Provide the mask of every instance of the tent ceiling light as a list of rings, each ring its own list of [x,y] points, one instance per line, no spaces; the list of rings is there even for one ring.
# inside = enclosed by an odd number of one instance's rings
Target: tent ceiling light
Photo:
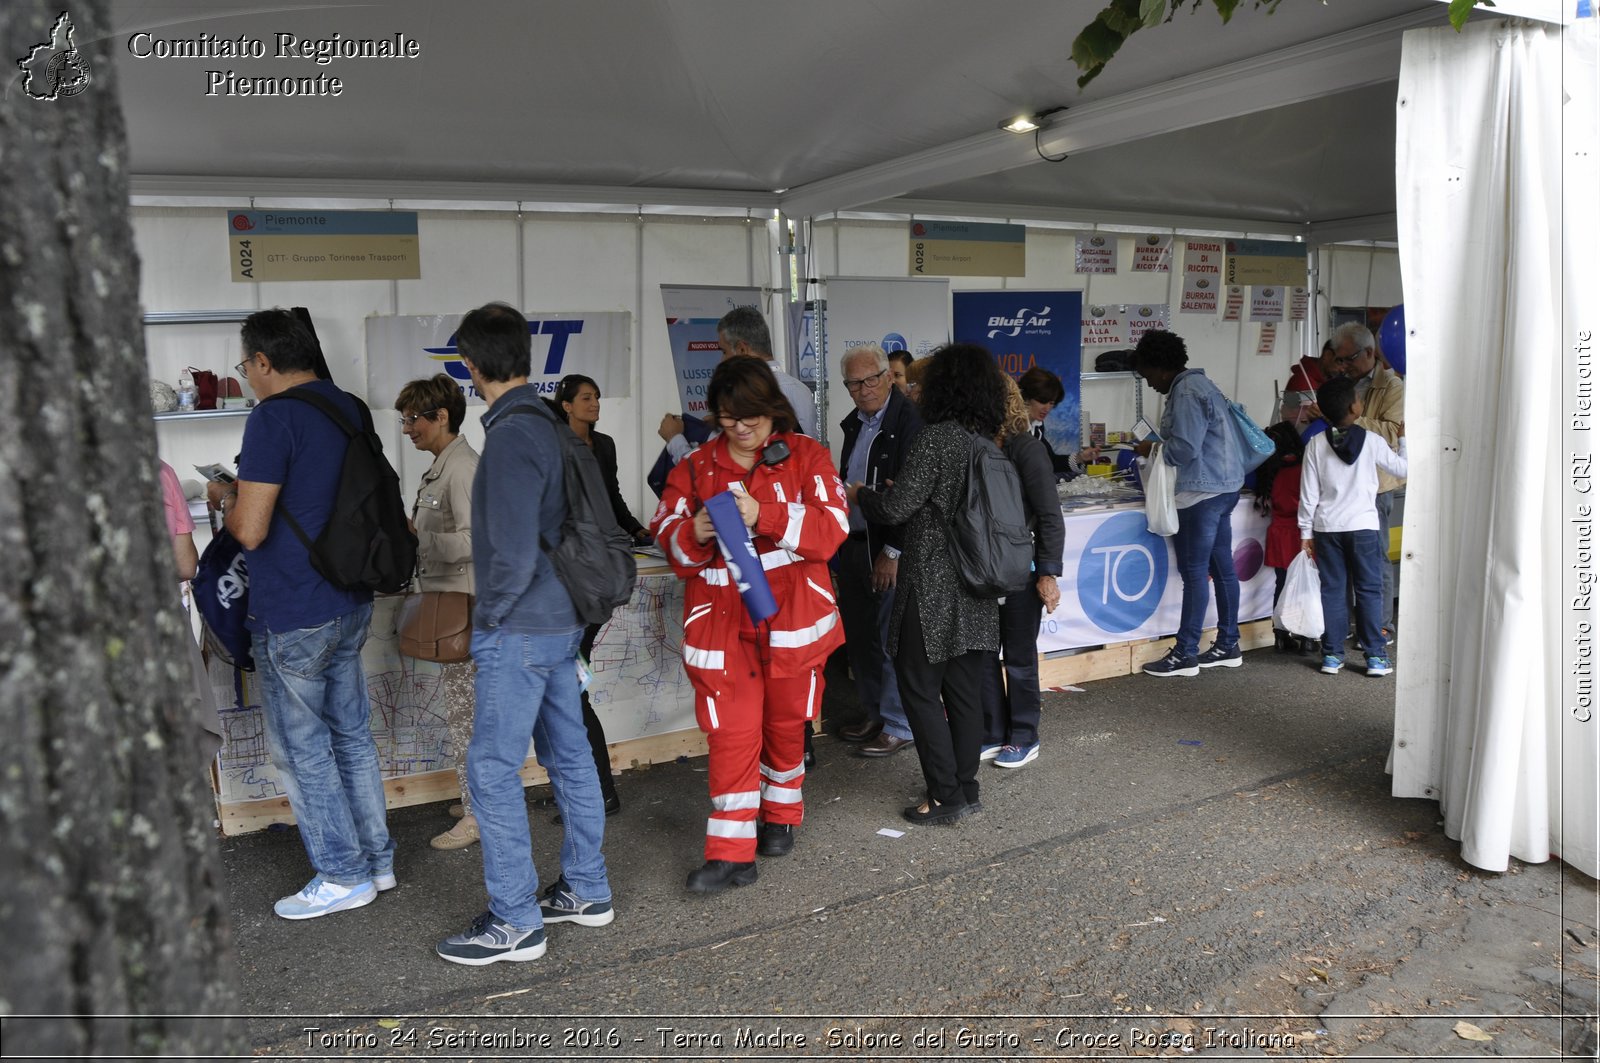
[[[1036,113],[1021,115],[999,123],[999,128],[1006,131],[1019,134],[1029,133],[1043,128],[1049,124],[1053,116],[1067,109],[1063,106],[1057,106]]]

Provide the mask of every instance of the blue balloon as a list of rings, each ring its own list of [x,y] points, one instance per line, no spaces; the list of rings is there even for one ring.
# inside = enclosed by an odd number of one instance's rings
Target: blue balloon
[[[1388,313],[1379,329],[1378,338],[1381,350],[1391,367],[1403,377],[1406,372],[1406,330],[1403,303],[1395,306]]]

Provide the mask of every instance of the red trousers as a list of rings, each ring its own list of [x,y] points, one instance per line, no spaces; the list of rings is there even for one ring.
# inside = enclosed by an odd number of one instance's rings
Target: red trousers
[[[803,819],[804,734],[801,727],[813,721],[820,709],[825,680],[820,665],[797,677],[777,678],[767,674],[758,643],[741,637],[727,664],[728,687],[716,698],[696,693],[696,718],[709,746],[709,786],[713,810],[707,822],[705,859],[747,862],[755,860],[757,818],[769,823],[799,825]]]

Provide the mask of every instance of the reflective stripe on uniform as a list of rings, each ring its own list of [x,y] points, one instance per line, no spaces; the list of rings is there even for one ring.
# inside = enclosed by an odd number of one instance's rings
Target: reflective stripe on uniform
[[[708,567],[701,570],[700,576],[709,586],[728,586],[730,582],[730,575],[726,567]]]
[[[801,788],[772,785],[763,782],[761,789],[761,800],[770,804],[799,804],[804,803]]]
[[[724,652],[720,650],[710,650],[699,648],[684,642],[682,654],[686,666],[709,670],[722,670],[724,666]]]
[[[833,630],[838,621],[838,612],[830,612],[816,623],[806,628],[787,630],[770,630],[769,643],[773,648],[799,648],[812,645]],[[686,660],[688,647],[685,646]]]
[[[749,838],[754,839],[757,833],[757,827],[755,819],[743,820],[730,820],[714,818],[708,818],[706,832],[708,836],[737,839]]]
[[[777,540],[779,545],[791,551],[797,550],[800,544],[804,523],[807,513],[807,508],[803,503],[795,502],[787,504],[788,516],[788,521],[783,535]]]
[[[805,769],[803,761],[793,769],[788,771],[779,771],[762,762],[759,768],[760,775],[774,783],[786,783],[805,775]]]
[[[740,791],[711,796],[712,804],[715,811],[722,812],[752,809],[759,808],[759,791]]]

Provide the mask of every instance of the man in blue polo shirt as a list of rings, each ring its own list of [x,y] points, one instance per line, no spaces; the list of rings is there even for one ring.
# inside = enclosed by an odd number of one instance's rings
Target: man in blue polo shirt
[[[387,831],[384,790],[370,720],[370,704],[360,656],[372,612],[372,593],[336,588],[315,572],[307,549],[282,519],[286,510],[314,542],[334,509],[347,437],[321,410],[301,401],[266,401],[294,388],[306,388],[334,401],[354,425],[360,423],[356,400],[315,374],[318,345],[307,329],[288,311],[277,309],[251,314],[240,329],[244,358],[237,368],[260,402],[246,420],[237,485],[210,485],[210,500],[246,553],[250,582],[248,625],[261,686],[265,727],[271,757],[285,788],[315,875],[303,889],[276,902],[275,913],[286,919],[309,919],[372,903],[378,891],[394,887],[394,844]]]

